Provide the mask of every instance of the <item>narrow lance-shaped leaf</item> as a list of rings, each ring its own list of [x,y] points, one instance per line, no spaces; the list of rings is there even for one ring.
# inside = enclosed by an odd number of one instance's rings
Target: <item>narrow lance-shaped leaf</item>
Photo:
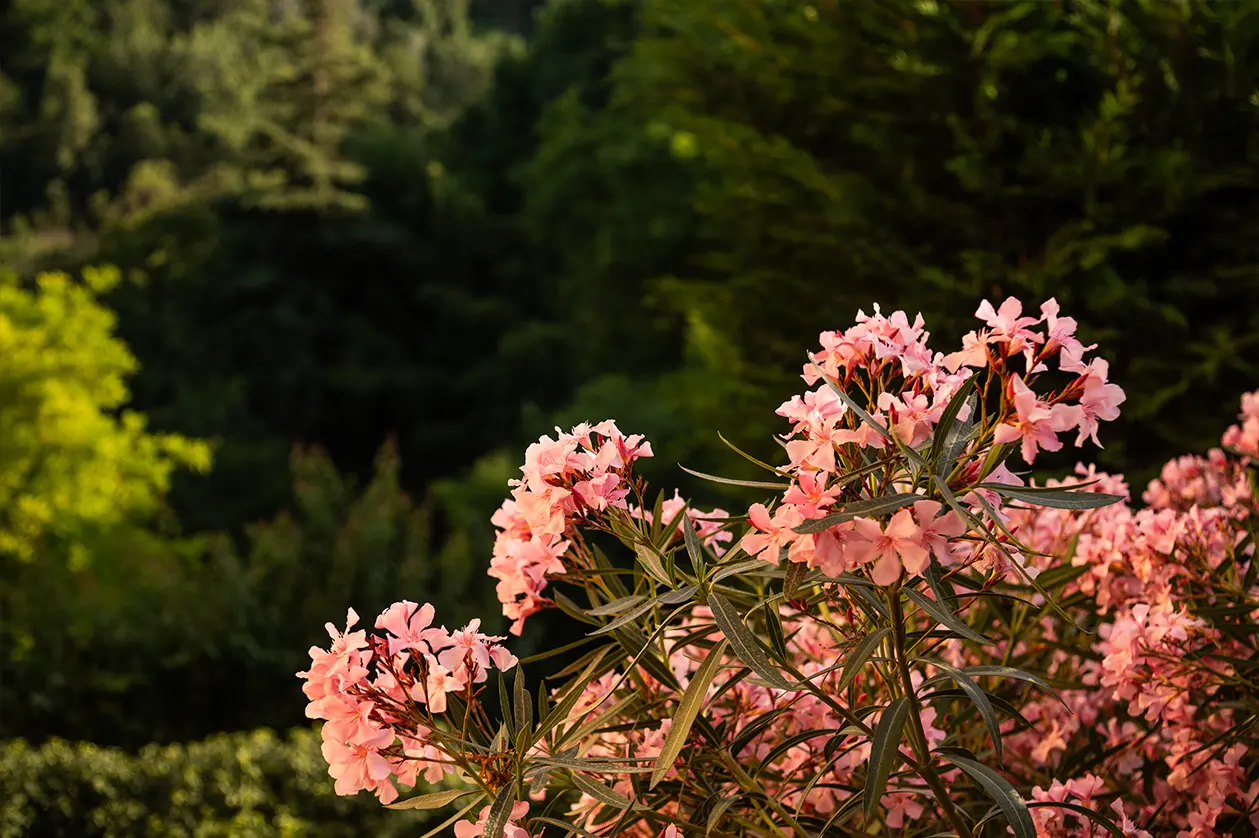
[[[661,595],[656,600],[662,605],[669,606],[680,605],[693,599],[698,590],[698,586],[694,585],[689,585]]]
[[[575,771],[570,774],[574,784],[582,791],[591,797],[607,805],[620,809],[624,809],[630,805],[630,800],[603,783],[590,780],[579,773]]]
[[[981,644],[992,644],[991,640],[974,630],[944,604],[930,599],[920,592],[912,588],[905,588],[905,594],[916,605],[939,623],[955,633],[965,638]]]
[[[455,789],[423,795],[387,804],[386,808],[398,810],[429,810],[442,808],[463,797],[472,794],[479,793],[477,789]]]
[[[910,710],[907,698],[899,698],[891,702],[885,710],[873,737],[864,793],[864,817],[867,824],[871,821],[885,790],[887,781],[898,758],[903,729]]]
[[[927,663],[943,671],[959,686],[978,708],[993,741],[996,759],[999,763],[1002,759],[1002,742],[1000,734],[1000,724],[995,710],[986,693],[963,671],[935,658],[916,658],[916,660]]]
[[[940,756],[966,773],[979,785],[1000,808],[1014,831],[1016,838],[1036,838],[1036,827],[1026,803],[1010,783],[1002,776],[983,764],[954,752],[936,751]]]
[[[523,667],[517,666],[514,687],[514,707],[517,731],[528,731],[533,725],[533,714],[532,697],[526,689]]]
[[[502,838],[516,799],[516,784],[508,781],[498,792],[490,808],[481,838]]]
[[[647,597],[640,595],[632,595],[618,598],[601,606],[590,609],[586,613],[592,616],[614,616],[622,613],[645,601]]]
[[[923,499],[921,495],[913,493],[897,493],[877,498],[857,500],[846,504],[843,508],[822,518],[810,520],[795,528],[794,532],[801,534],[810,534],[824,531],[838,524],[851,520],[856,517],[872,517],[897,511]]]
[[[634,622],[641,616],[657,605],[657,599],[653,598],[639,604],[607,624],[589,633],[589,636],[597,636],[613,632],[622,627]]]
[[[481,806],[485,798],[483,794],[476,797],[462,809],[458,812],[419,837],[420,838],[431,838],[443,832],[454,823],[461,820],[476,807]]]
[[[883,627],[863,637],[849,654],[837,686],[837,691],[843,692],[854,681],[861,669],[877,649],[882,640],[893,630],[888,627]]]
[[[654,788],[667,774],[688,738],[690,730],[702,706],[709,687],[719,667],[727,642],[723,639],[712,648],[693,676],[679,703],[668,734],[659,754],[649,785]]]
[[[939,466],[947,448],[950,437],[957,425],[960,413],[976,383],[977,375],[971,374],[951,397],[936,425],[927,461],[938,469],[936,473],[940,473]],[[976,411],[972,408],[967,417],[973,419]]]
[[[970,392],[974,387],[978,377],[972,374],[950,403],[949,408],[953,407],[953,400],[963,400],[968,409],[967,419],[958,421],[962,402],[958,402],[958,411],[954,416],[954,421],[945,429],[942,415],[941,423],[937,425],[937,436],[933,441],[931,453],[931,461],[934,465],[936,474],[942,477],[947,476],[956,460],[960,456],[976,427],[979,403],[978,396]],[[939,450],[935,449],[937,440],[940,444]]]
[[[772,567],[766,560],[759,558],[751,558],[715,568],[712,577],[708,580],[710,584],[715,584],[732,576],[751,571],[768,569]]]
[[[513,720],[511,714],[511,705],[506,685],[506,674],[499,671],[498,678],[498,690],[500,702],[500,707],[507,738],[512,737],[513,725]]]
[[[1030,683],[1039,687],[1047,693],[1057,699],[1065,705],[1065,701],[1059,696],[1056,690],[1042,678],[1034,674],[1013,667],[997,665],[983,665],[963,668],[968,675],[978,677],[984,676],[1005,677]]]
[[[693,470],[679,464],[680,468],[689,474],[711,482],[728,485],[774,491],[783,491],[788,488],[790,484],[759,481],[742,480],[717,476]]]
[[[747,627],[739,613],[729,601],[719,593],[713,592],[708,595],[708,604],[713,613],[715,621],[725,637],[729,640],[733,651],[739,659],[770,685],[785,691],[793,687],[770,661],[759,640]]]
[[[731,794],[723,797],[717,801],[710,811],[706,823],[705,835],[711,834],[714,827],[719,824],[726,811],[739,799],[739,795],[735,795]]]
[[[791,599],[795,598],[803,580],[809,570],[808,566],[801,562],[788,562],[784,584],[784,593],[787,598]]]
[[[682,517],[681,525],[683,530],[685,546],[697,579],[702,579],[705,574],[705,564],[701,545],[688,511],[684,509],[681,513]]]
[[[1081,510],[1101,508],[1123,501],[1124,496],[1095,492],[1067,491],[1055,488],[1025,487],[1011,486],[999,483],[980,483],[977,488],[988,489],[998,494],[1030,505],[1062,509]]]
[[[557,705],[552,708],[542,720],[535,736],[540,738],[545,736],[560,723],[566,720],[568,715],[584,693],[585,688],[590,682],[610,647],[599,650],[586,667],[568,686],[567,692]]]
[[[635,547],[635,552],[639,563],[647,573],[659,582],[672,588],[672,583],[665,569],[661,558],[652,546],[639,543]]]

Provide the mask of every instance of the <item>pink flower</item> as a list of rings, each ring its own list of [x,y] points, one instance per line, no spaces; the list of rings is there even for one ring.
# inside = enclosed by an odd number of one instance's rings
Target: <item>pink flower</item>
[[[463,672],[469,675],[466,665],[471,662],[475,671],[473,683],[481,683],[486,680],[492,663],[502,671],[516,664],[516,658],[497,644],[504,637],[492,637],[479,633],[480,618],[471,621],[468,625],[452,634],[450,638],[450,647],[441,653],[439,660],[444,667],[452,672]]]
[[[375,624],[375,628],[387,630],[391,635],[388,645],[390,655],[395,655],[403,649],[416,649],[422,652],[436,652],[450,644],[449,636],[443,628],[430,628],[434,617],[434,607],[430,604],[421,605],[405,600],[392,605],[379,616]]]
[[[1062,449],[1062,444],[1055,434],[1080,424],[1082,414],[1081,407],[1060,404],[1051,406],[1041,401],[1017,374],[1012,379],[1012,399],[1016,412],[1017,418],[997,426],[993,439],[1001,445],[1022,439],[1021,449],[1024,460],[1030,464],[1034,461],[1037,450],[1056,451]]]
[[[907,571],[914,574],[921,573],[929,563],[929,551],[923,543],[920,529],[914,521],[908,509],[902,509],[892,516],[884,529],[876,520],[858,517],[853,520],[855,538],[847,544],[847,556],[855,566],[875,562],[870,578],[877,584],[890,585],[899,577],[902,564]]]
[[[919,524],[921,541],[927,546],[941,564],[947,566],[959,562],[962,558],[956,551],[954,540],[965,534],[968,527],[959,515],[950,510],[943,515],[938,515],[943,505],[936,501],[924,500],[915,502],[912,507],[914,515]]]
[[[336,780],[335,789],[338,795],[351,795],[364,789],[377,791],[383,803],[397,798],[397,791],[388,780],[390,769],[388,760],[380,754],[380,749],[389,746],[395,737],[392,731],[382,730],[362,742],[347,744],[324,740],[322,751],[325,759],[329,765],[329,774]]]
[[[1085,346],[1074,337],[1078,321],[1069,317],[1058,317],[1059,305],[1053,297],[1041,305],[1042,320],[1048,327],[1047,339],[1042,351],[1047,355],[1060,351],[1060,369],[1067,372],[1084,372],[1082,358],[1086,352],[1096,348],[1096,345]]]
[[[787,505],[779,506],[772,519],[765,505],[757,503],[749,508],[748,517],[749,523],[756,529],[744,535],[740,543],[743,550],[751,557],[758,556],[764,560],[773,564],[779,564],[781,548],[788,547],[801,536],[793,532],[793,528],[800,525],[804,519],[794,507]]]
[[[1093,443],[1101,447],[1097,434],[1099,421],[1112,421],[1118,417],[1120,412],[1118,406],[1126,400],[1126,395],[1120,387],[1107,381],[1108,371],[1108,362],[1099,358],[1092,361],[1083,377],[1083,394],[1080,399],[1082,415],[1079,421],[1079,434],[1075,442],[1077,447],[1082,445],[1085,439],[1091,438]]]

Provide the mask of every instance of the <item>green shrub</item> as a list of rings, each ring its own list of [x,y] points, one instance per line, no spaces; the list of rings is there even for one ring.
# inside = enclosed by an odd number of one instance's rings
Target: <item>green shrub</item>
[[[284,740],[267,729],[252,732],[217,736],[191,744],[149,745],[136,755],[91,744],[53,740],[37,748],[20,739],[0,743],[0,838],[41,838],[48,836],[119,838],[182,838],[301,836],[313,838],[417,836],[430,813],[386,811],[373,796],[337,797],[320,754],[320,738],[312,730],[294,730]]]

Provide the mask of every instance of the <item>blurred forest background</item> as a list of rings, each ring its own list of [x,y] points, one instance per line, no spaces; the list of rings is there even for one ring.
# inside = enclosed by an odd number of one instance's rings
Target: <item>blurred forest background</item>
[[[714,432],[774,459],[775,407],[796,389],[805,350],[874,302],[925,314],[940,349],[961,336],[981,298],[1058,299],[1130,394],[1121,421],[1106,430],[1100,464],[1142,485],[1168,456],[1210,447],[1259,373],[1259,4],[1233,2],[826,0],[0,0],[0,741],[0,835],[414,835],[421,819],[333,796],[293,673],[351,604],[368,619],[396,598],[439,601],[447,626],[478,616],[501,628],[487,578],[492,513],[528,442],[555,425],[611,417],[654,441],[653,481],[719,501],[675,466],[748,477]],[[523,656],[548,640],[542,618],[512,647]]]

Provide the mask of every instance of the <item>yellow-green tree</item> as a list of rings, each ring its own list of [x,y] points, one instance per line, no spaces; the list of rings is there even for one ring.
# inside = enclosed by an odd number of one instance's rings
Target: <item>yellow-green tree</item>
[[[0,553],[23,560],[34,558],[42,545],[55,539],[67,552],[73,564],[87,561],[93,535],[115,525],[154,514],[176,468],[209,469],[209,445],[180,436],[148,432],[143,415],[124,409],[129,399],[127,379],[138,363],[114,332],[116,316],[97,299],[117,283],[119,276],[115,269],[84,269],[81,282],[63,274],[40,274],[32,288],[10,272],[0,271]]]

